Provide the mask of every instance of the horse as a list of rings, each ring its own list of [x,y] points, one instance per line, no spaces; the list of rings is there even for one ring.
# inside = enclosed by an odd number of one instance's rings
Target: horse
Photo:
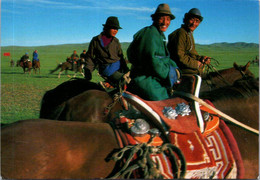
[[[27,61],[20,61],[20,66],[23,68],[24,74],[27,72],[30,74],[31,74],[32,64],[33,63],[29,60],[25,60]]]
[[[14,60],[12,58],[10,61],[10,67],[14,67]]]
[[[38,70],[40,75],[40,61],[38,60],[39,61],[34,60],[32,64],[32,66],[34,70],[34,74],[38,73],[37,72],[37,68]]]
[[[81,79],[74,79],[69,81],[65,82],[53,89],[46,92],[42,99],[41,107],[40,112],[40,118],[53,119],[61,119],[66,120],[64,113],[60,117],[60,114],[65,106],[71,106],[65,103],[67,101],[75,96],[80,94],[88,90],[93,89],[105,91],[103,89],[94,83]],[[227,78],[228,71],[230,74],[230,83],[234,83],[239,77],[244,77],[240,74],[248,74],[244,76],[253,79],[253,75],[248,69],[250,63],[248,63],[244,66],[239,66],[234,62],[234,67],[219,71],[220,74]],[[213,81],[216,82],[218,81],[218,74],[212,72],[211,76]],[[219,87],[229,86],[221,81],[215,87]],[[210,95],[210,90],[204,93],[201,91],[202,96],[206,97],[208,92]],[[75,101],[78,105],[83,104],[83,101]],[[216,92],[221,91],[221,88],[219,88]],[[86,119],[92,121],[91,117]],[[107,93],[103,93],[105,98]],[[112,93],[111,91],[110,96],[113,97]],[[86,99],[84,96],[78,96]],[[232,87],[227,87],[225,88],[229,89]],[[113,101],[111,97],[109,101]],[[104,103],[105,106],[108,103]],[[71,103],[75,100],[72,100]],[[107,99],[105,102],[108,102]],[[100,100],[100,96],[98,99]],[[229,94],[233,95],[232,93]],[[240,88],[242,87],[237,87]],[[79,109],[81,108],[76,108]]]
[[[255,77],[253,73],[249,70],[250,64],[250,60],[246,65],[242,66],[243,65],[239,65],[235,62],[233,63],[233,67],[225,69],[220,70],[218,71],[210,72],[203,77],[202,78],[202,83],[201,87],[200,92],[210,91],[222,87],[229,85],[232,85],[235,81],[244,77],[250,77],[254,78]]]
[[[17,60],[16,63],[16,67],[19,67],[20,65],[20,60]]]
[[[72,58],[68,57],[65,62],[58,64],[58,65],[54,70],[50,70],[50,74],[54,73],[55,72],[60,69],[61,69],[58,75],[58,77],[59,79],[61,74],[65,69],[65,73],[67,74],[67,70],[75,71],[74,72],[74,76],[75,78],[78,71],[83,77],[85,76],[83,72],[83,69],[85,65],[85,60],[84,58],[80,58],[79,60],[73,62],[69,62],[71,61],[70,59]],[[70,77],[69,75],[66,76]],[[73,63],[75,64],[72,64]]]
[[[237,80],[231,85],[228,85],[217,89],[211,90],[213,91],[200,92],[200,98],[205,99],[207,99],[213,102],[214,102],[219,99],[226,98],[230,98],[234,99],[239,98],[245,98],[253,96],[258,96],[259,94],[259,80],[255,78],[249,77],[244,77],[244,78]]]
[[[14,179],[82,179],[105,178],[111,177],[115,174],[119,164],[111,160],[111,156],[114,152],[118,152],[120,147],[113,129],[108,123],[93,123],[73,121],[61,121],[41,119],[35,120],[23,120],[7,126],[3,127],[1,133],[1,174],[3,178]],[[258,136],[239,127],[232,124],[228,124],[237,142],[246,169],[244,179],[255,179],[258,175]],[[221,106],[224,110],[228,111],[230,115],[240,117],[242,113],[244,118],[240,119],[242,123],[249,123],[253,128],[258,128],[258,99],[255,95],[247,99],[250,104],[245,103],[245,99],[236,99],[235,106],[233,100],[229,101],[221,99],[215,102],[216,107]]]
[[[251,62],[254,66],[254,64],[259,65],[259,59],[257,55],[256,58],[249,62]]]
[[[100,91],[104,91],[104,89],[96,83],[88,81],[84,79],[78,78],[73,78],[59,85],[55,88],[46,92],[43,97],[41,102],[40,117],[40,118],[51,119],[57,119],[64,108],[67,101],[73,97],[74,97],[86,91],[91,89],[95,89]],[[76,104],[80,104],[85,101],[80,101],[80,102]],[[104,96],[107,96],[107,92],[106,95]]]

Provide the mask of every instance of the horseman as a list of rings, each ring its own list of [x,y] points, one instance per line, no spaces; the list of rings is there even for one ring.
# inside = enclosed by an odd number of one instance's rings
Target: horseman
[[[126,64],[126,61],[123,54],[119,40],[115,37],[119,29],[122,29],[119,24],[118,18],[113,16],[108,17],[105,24],[103,24],[104,27],[102,32],[91,40],[87,53],[86,65],[84,69],[85,71],[85,77],[88,81],[92,79],[92,73],[97,67],[100,75],[110,83],[115,86],[119,85],[119,84],[123,79],[128,81],[128,75],[129,70]]]
[[[180,86],[177,88],[188,87],[192,87],[195,82],[194,75],[198,75],[204,77],[203,71],[206,64],[210,64],[211,57],[199,55],[195,48],[195,43],[193,33],[198,26],[202,22],[203,18],[199,9],[195,8],[191,8],[184,16],[183,23],[180,28],[171,33],[168,37],[168,44],[167,46],[170,53],[170,57],[174,60],[182,72],[182,78]],[[194,92],[191,90],[180,89],[188,92],[193,94]],[[190,89],[192,88],[187,88]]]
[[[33,53],[32,65],[33,63],[34,65],[35,61],[38,61],[39,63],[38,52],[36,49]]]
[[[25,54],[25,55],[22,56],[20,60],[20,65],[22,62],[23,66],[24,66],[24,65],[27,61],[31,61],[29,59],[29,55],[27,51]]]
[[[82,53],[80,54],[80,58],[86,60],[87,58],[86,50],[84,49]]]
[[[77,65],[77,61],[79,58],[78,54],[77,53],[75,49],[73,52],[73,53],[70,58],[71,58],[70,61],[72,64],[72,69],[75,70]]]
[[[160,4],[157,9],[155,13],[151,15],[153,22],[152,26],[147,26],[140,30],[134,35],[134,39],[130,45],[127,51],[128,59],[132,64],[131,75],[131,79],[133,79],[128,87],[130,91],[147,100],[157,101],[169,98],[170,94],[168,93],[168,89],[172,87],[178,79],[180,74],[177,66],[173,60],[169,58],[169,53],[166,47],[166,39],[164,33],[170,25],[171,20],[175,19],[175,16],[171,13],[170,8],[168,4]]]

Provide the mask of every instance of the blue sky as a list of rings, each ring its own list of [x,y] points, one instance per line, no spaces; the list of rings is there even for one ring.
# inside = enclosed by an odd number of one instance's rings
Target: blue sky
[[[259,0],[163,0],[70,0],[1,0],[1,46],[15,45],[22,46],[35,46],[90,42],[92,38],[100,33],[108,16],[118,16],[122,29],[118,31],[117,38],[122,42],[131,42],[135,33],[143,27],[151,25],[152,21],[150,15],[154,13],[157,7],[161,3],[166,3],[170,6],[172,13],[176,16],[176,20],[171,21],[171,25],[165,33],[166,37],[173,31],[181,26],[184,14],[194,7],[199,8],[204,19],[198,28],[194,31],[195,42],[199,44],[208,44],[222,42],[227,42],[232,43],[236,42],[259,43]]]

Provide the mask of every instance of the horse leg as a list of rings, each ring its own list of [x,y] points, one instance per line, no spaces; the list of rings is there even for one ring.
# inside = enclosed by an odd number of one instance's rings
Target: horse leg
[[[85,76],[83,72],[82,71],[81,73],[84,78]]]
[[[71,78],[71,76],[69,75],[67,70],[65,70],[65,75],[66,73],[67,77]]]
[[[58,75],[58,78],[60,78],[60,76],[63,71],[61,70]]]

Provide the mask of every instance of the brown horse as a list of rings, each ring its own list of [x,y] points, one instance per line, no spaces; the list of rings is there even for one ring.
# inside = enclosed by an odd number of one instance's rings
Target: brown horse
[[[234,98],[232,99],[241,98],[245,98],[253,96],[258,96],[259,94],[259,80],[251,77],[244,77],[244,78],[237,80],[231,85],[228,85],[217,89],[211,90],[213,91],[200,92],[200,95],[199,95],[201,98],[210,100],[213,102],[216,100],[224,98]]]
[[[40,75],[40,61],[38,61],[34,60],[32,64],[32,66],[34,70],[34,74],[37,74],[37,68],[38,70]]]
[[[42,102],[40,113],[40,118],[52,119],[69,120],[64,117],[69,117],[75,119],[73,116],[64,115],[64,113],[60,114],[67,105],[66,110],[67,110],[70,103],[78,104],[79,107],[87,101],[82,101],[72,100],[68,102],[67,101],[77,95],[79,95],[77,98],[80,99],[80,97],[86,99],[86,95],[80,95],[83,92],[91,89],[102,90],[103,92],[103,89],[95,83],[89,82],[83,79],[74,79],[69,81],[68,81],[49,91],[47,91],[43,97]],[[235,62],[233,66],[235,67],[220,71],[224,78],[229,76],[225,75],[229,72],[231,72],[229,80],[233,79],[234,80],[229,82],[233,84],[237,78],[242,77],[241,72],[247,74],[244,78],[251,79],[253,83],[254,78],[252,77],[251,73],[248,69],[249,63],[245,66],[237,66]],[[211,92],[212,91],[202,92],[201,93],[200,97],[208,99],[212,99],[212,97],[216,97],[218,96],[225,95],[225,93],[216,93],[219,92],[225,92],[220,88],[212,92],[217,94],[211,97]],[[232,87],[228,85],[222,81],[220,81],[217,87],[226,87],[223,89],[231,91],[229,94],[233,96],[237,94],[237,91],[234,90],[243,88],[243,86],[238,86],[238,88]],[[259,87],[259,84],[256,88],[252,83],[244,90],[251,91]],[[214,82],[217,82],[218,77],[215,73],[214,78]],[[77,108],[70,112],[77,112],[82,108]],[[105,102],[102,107],[107,106],[108,101],[103,101]],[[93,120],[91,118],[85,118],[89,121]],[[113,97],[113,91],[109,96]],[[254,91],[258,93],[258,89]],[[109,101],[113,101],[111,97]],[[104,122],[102,117],[101,122]],[[90,111],[84,109],[88,112],[92,112]],[[94,117],[94,121],[97,121]],[[90,107],[91,102],[88,106]],[[100,100],[100,97],[97,98]],[[213,73],[211,76],[213,77]],[[92,115],[88,115],[92,117]],[[107,93],[102,93],[105,94]]]
[[[32,64],[33,63],[29,60],[25,60],[27,61],[20,61],[20,65],[23,69],[24,73],[29,72],[27,73],[31,74]]]
[[[40,118],[51,119],[57,119],[64,108],[67,101],[73,97],[74,97],[86,91],[91,89],[95,89],[100,91],[104,91],[102,87],[95,83],[87,81],[87,80],[79,78],[74,78],[61,84],[55,88],[46,92],[43,97],[42,99],[40,113]],[[80,102],[76,104],[81,104],[85,101],[80,101]]]
[[[222,87],[229,85],[232,85],[235,81],[244,77],[253,77],[254,79],[254,74],[249,70],[250,64],[250,62],[243,66],[241,65],[237,65],[237,63],[235,61],[232,68],[223,69],[218,71],[210,72],[204,77],[202,79],[202,83],[201,87],[200,92],[210,91]]]
[[[2,128],[1,135],[1,174],[3,178],[14,179],[81,179],[106,178],[115,173],[116,165],[114,161],[108,161],[111,154],[117,150],[119,146],[113,131],[109,124],[104,123],[69,122],[41,119],[37,120],[26,120],[18,122],[6,127]],[[229,124],[234,136],[238,143],[243,162],[246,169],[244,179],[255,179],[258,175],[258,136],[239,127]],[[258,99],[255,95],[251,99],[247,99],[248,103],[243,99],[236,99],[236,106],[234,106],[234,101],[220,100],[214,104],[221,107],[232,116],[240,117],[243,113],[244,118],[240,119],[242,123],[246,123],[254,128],[258,129]]]
[[[67,70],[75,71],[74,72],[74,76],[75,78],[78,72],[84,77],[83,69],[85,65],[85,61],[84,58],[80,58],[79,60],[72,62],[70,62],[70,57],[68,57],[66,61],[67,62],[65,62],[58,64],[58,65],[54,70],[50,70],[50,74],[51,74],[55,72],[60,69],[60,71],[58,75],[58,78],[60,78],[60,76],[64,70],[67,75]],[[66,76],[70,77],[69,75]]]
[[[10,67],[14,67],[14,60],[12,58],[10,61]]]

